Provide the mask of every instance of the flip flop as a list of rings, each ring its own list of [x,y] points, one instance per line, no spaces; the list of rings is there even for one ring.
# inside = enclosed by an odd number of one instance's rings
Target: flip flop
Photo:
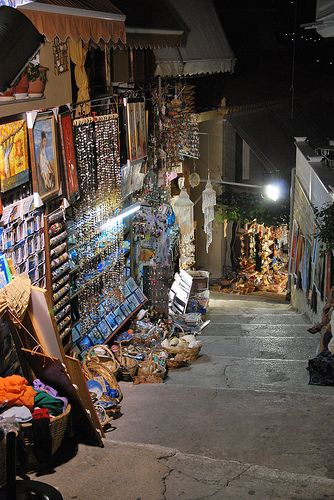
[[[307,331],[312,334],[318,333],[321,329],[320,329],[316,327],[312,327],[307,330]]]

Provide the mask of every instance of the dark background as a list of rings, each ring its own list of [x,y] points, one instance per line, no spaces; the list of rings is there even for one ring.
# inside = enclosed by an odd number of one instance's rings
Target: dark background
[[[190,79],[197,85],[197,110],[211,109],[218,106],[222,96],[226,97],[229,105],[255,103],[291,97],[292,90],[296,96],[312,92],[331,93],[334,88],[334,38],[321,38],[314,29],[306,30],[301,24],[314,22],[316,13],[316,0],[215,0],[214,3],[225,33],[237,60],[234,74],[220,74]],[[293,66],[293,53],[295,49],[295,57]]]

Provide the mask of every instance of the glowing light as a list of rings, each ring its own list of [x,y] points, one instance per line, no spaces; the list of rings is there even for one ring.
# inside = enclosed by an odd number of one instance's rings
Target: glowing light
[[[106,221],[105,223],[101,225],[101,230],[104,230],[109,229],[117,223],[122,221],[124,218],[129,216],[133,214],[139,210],[142,204],[138,203],[134,203],[136,204],[131,205],[127,208],[115,216]]]
[[[266,197],[270,199],[271,200],[276,201],[279,199],[280,195],[280,189],[277,185],[273,184],[270,184],[266,185],[264,190]]]

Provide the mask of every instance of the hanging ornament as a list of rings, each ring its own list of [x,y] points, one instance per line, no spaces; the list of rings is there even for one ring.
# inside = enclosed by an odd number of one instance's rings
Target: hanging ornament
[[[196,168],[196,163],[194,160],[194,170],[189,176],[189,183],[192,188],[193,188],[197,187],[200,183],[200,177],[198,173],[197,174],[195,170]]]
[[[195,247],[194,246],[194,204],[190,199],[186,190],[183,186],[179,195],[173,205],[176,221],[180,229],[181,240],[180,243],[180,267],[183,269],[190,269],[194,264]]]
[[[208,174],[208,178],[205,189],[202,194],[202,211],[204,215],[204,231],[206,234],[206,252],[208,253],[209,247],[212,241],[212,229],[214,217],[214,208],[216,204],[216,193],[212,186],[209,173]]]
[[[193,233],[194,229],[194,214],[193,216],[194,208],[194,204],[190,199],[185,187],[182,187],[181,191],[175,202],[173,207],[176,218],[177,224],[179,225],[180,229],[182,235],[188,235]]]

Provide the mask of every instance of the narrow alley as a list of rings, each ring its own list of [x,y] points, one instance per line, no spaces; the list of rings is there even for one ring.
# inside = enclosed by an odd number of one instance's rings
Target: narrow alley
[[[250,296],[229,296],[211,293],[209,326],[204,330],[202,356],[191,367],[169,372],[169,380],[164,384],[123,385],[124,394],[123,417],[115,422],[115,430],[108,435],[105,450],[83,447],[73,460],[59,468],[56,474],[46,479],[56,487],[61,476],[63,498],[88,499],[86,491],[94,491],[94,499],[145,500],[173,499],[194,500],[210,498],[217,500],[229,498],[240,499],[252,497],[260,500],[276,498],[287,499],[317,499],[334,498],[334,470],[331,464],[334,451],[333,442],[329,439],[334,405],[333,388],[308,386],[307,360],[316,354],[318,337],[307,332],[308,324],[302,315],[295,313],[287,302]],[[83,461],[92,466],[89,470],[82,467]],[[74,475],[78,479],[74,485],[70,480]]]

